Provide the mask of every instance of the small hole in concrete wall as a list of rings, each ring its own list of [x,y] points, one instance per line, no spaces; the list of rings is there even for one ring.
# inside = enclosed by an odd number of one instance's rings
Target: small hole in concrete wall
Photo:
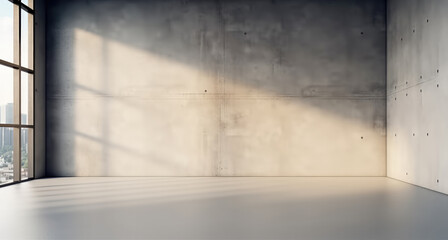
[[[396,100],[397,100],[396,96],[395,99]]]
[[[422,89],[420,89],[421,94],[422,93]]]
[[[396,132],[394,135],[397,136]]]
[[[408,84],[408,82],[405,83]]]
[[[415,133],[413,133],[413,136],[415,136]]]
[[[439,179],[437,179],[437,183],[439,183]]]
[[[361,136],[361,139],[363,139],[363,136]]]
[[[415,29],[413,29],[413,33],[415,33]]]
[[[429,136],[429,133],[425,134],[428,136]]]
[[[361,35],[365,34],[363,33],[365,32],[360,32]]]
[[[439,69],[437,69],[437,73],[439,73]]]
[[[401,41],[403,41],[403,38],[401,38]]]
[[[244,32],[244,35],[247,35],[247,32]]]
[[[408,172],[406,172],[406,175],[408,175]]]
[[[426,22],[429,22],[429,19],[427,19]]]
[[[408,93],[406,93],[406,96],[408,96]]]
[[[439,84],[437,84],[437,89],[439,86]]]
[[[395,86],[395,89],[397,89],[397,86]]]
[[[207,92],[207,90],[204,90],[204,92]]]
[[[422,76],[420,76],[420,79],[422,79]]]

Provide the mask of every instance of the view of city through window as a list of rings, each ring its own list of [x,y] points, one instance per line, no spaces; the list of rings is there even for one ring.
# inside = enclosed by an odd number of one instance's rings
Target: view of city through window
[[[34,13],[32,0],[24,1],[16,1],[0,0],[0,185],[12,182],[18,182],[33,177],[33,131],[34,127],[33,118],[34,85],[33,26],[33,17]]]
[[[0,184],[9,182],[13,181],[13,162],[14,140],[13,128],[8,128],[0,127]],[[28,129],[22,128],[21,131],[21,143],[22,141],[20,152],[21,150],[21,175],[23,180],[28,178],[28,155],[29,133]],[[13,115],[13,103],[8,103],[8,104],[0,106],[0,119],[3,121],[8,118],[12,119]],[[26,121],[27,115],[22,114],[22,121]]]

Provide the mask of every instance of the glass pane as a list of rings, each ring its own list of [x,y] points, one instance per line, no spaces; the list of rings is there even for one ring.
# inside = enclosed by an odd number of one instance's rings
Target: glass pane
[[[21,9],[21,65],[24,67],[28,68],[33,69],[33,16],[25,11]]]
[[[33,9],[33,2],[35,1],[31,0],[22,0],[21,2],[23,3],[32,9]]]
[[[13,106],[14,100],[14,69],[4,66],[0,65],[0,123],[6,124],[10,124],[14,123],[14,104]]]
[[[33,75],[22,71],[21,76],[21,123],[29,125],[33,124]]]
[[[0,184],[3,184],[8,183],[13,181],[13,148],[14,150],[13,128],[6,128],[0,127]]]
[[[32,148],[33,144],[32,129],[23,128],[22,130],[21,128],[21,180],[24,180],[32,176],[32,174],[30,174],[30,170],[32,170]]]
[[[0,3],[0,59],[11,62],[13,62],[13,50],[14,48],[13,44],[14,40],[13,21],[14,10],[13,5],[10,1],[1,0]]]

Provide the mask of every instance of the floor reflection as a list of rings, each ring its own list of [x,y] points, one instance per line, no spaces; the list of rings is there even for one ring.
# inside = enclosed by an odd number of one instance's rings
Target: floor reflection
[[[56,239],[236,239],[446,239],[448,232],[444,225],[448,220],[448,196],[386,178],[380,177],[325,177],[272,177],[268,178],[258,177],[113,177],[104,178],[91,177],[87,178],[58,178],[37,180],[0,189],[0,211],[2,215],[0,229],[7,239],[25,238]],[[26,229],[21,226],[33,226]]]

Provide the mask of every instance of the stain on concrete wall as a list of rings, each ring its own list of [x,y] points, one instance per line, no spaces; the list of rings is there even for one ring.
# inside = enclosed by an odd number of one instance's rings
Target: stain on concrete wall
[[[384,1],[329,0],[309,1],[147,1],[129,0],[66,1],[50,0],[47,11],[47,174],[58,176],[350,176],[384,176],[386,171],[386,85],[386,30]]]
[[[388,54],[387,58],[388,66],[387,87],[388,135],[387,142],[388,176],[394,178],[441,192],[448,193],[448,152],[445,144],[448,140],[448,108],[444,105],[448,100],[448,86],[446,82],[448,71],[448,17],[446,13],[448,9],[448,2],[432,0],[425,1],[411,0],[390,0],[388,4]]]

